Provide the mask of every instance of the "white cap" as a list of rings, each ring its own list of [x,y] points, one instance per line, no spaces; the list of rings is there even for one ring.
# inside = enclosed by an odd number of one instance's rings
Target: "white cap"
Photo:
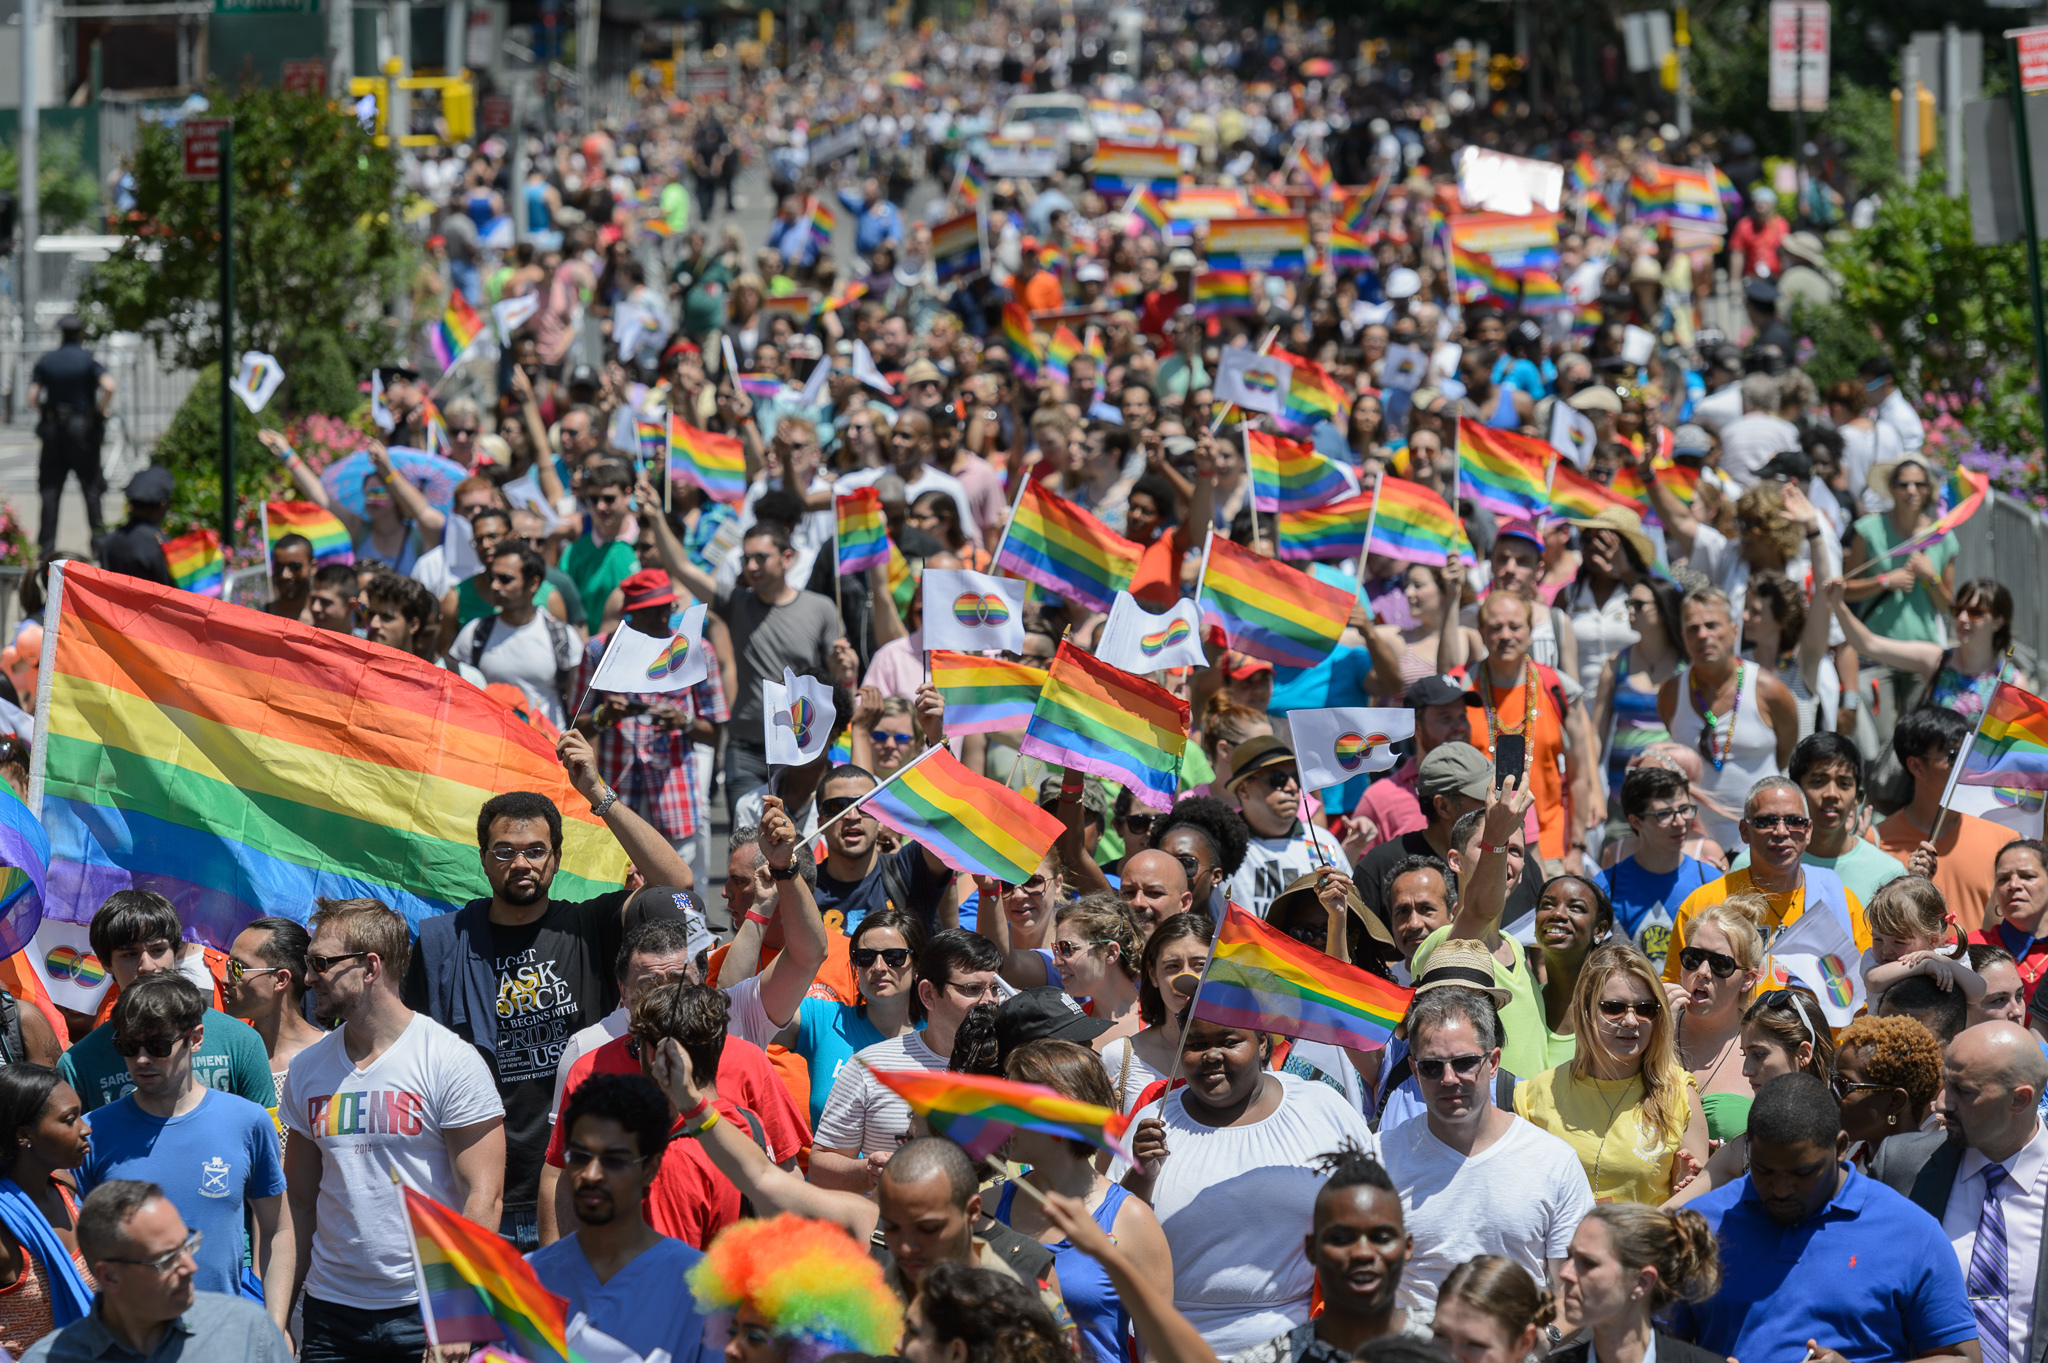
[[[1079,265],[1075,272],[1076,282],[1106,282],[1108,275],[1105,265],[1091,261]]]
[[[1409,267],[1397,267],[1388,273],[1383,292],[1387,299],[1398,301],[1413,297],[1420,291],[1421,281],[1418,273]]]

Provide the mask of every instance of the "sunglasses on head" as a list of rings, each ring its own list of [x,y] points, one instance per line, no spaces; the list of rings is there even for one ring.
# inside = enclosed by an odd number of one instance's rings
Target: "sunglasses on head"
[[[1727,979],[1740,968],[1739,963],[1728,955],[1703,948],[1689,946],[1682,949],[1680,953],[1681,969],[1694,972],[1704,966],[1708,967],[1715,979]]]
[[[879,948],[857,947],[849,950],[849,961],[857,969],[872,968],[878,959],[891,969],[901,969],[909,962],[911,954],[908,948]]]

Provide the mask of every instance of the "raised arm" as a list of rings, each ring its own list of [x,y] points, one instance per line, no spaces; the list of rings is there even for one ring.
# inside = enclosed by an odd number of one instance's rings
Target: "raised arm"
[[[1002,904],[1002,893],[1007,887],[1000,882],[984,877],[976,877],[981,892],[975,932],[989,940],[1001,953],[1003,960],[998,972],[1002,979],[1019,990],[1057,983],[1050,978],[1044,957],[1033,949],[1013,947],[1008,918]]]
[[[282,432],[264,428],[257,431],[258,439],[279,457],[303,498],[328,511],[342,521],[352,539],[360,539],[365,531],[365,523],[353,510],[335,500],[320,479],[293,449]]]
[[[1817,595],[1825,602],[1825,610],[1841,623],[1847,644],[1860,655],[1878,664],[1930,677],[1938,670],[1943,649],[1939,643],[1894,639],[1876,634],[1848,608],[1849,593],[1843,580],[1836,578],[1824,582]]]
[[[438,543],[446,524],[446,516],[431,504],[417,486],[394,468],[384,443],[372,440],[367,447],[373,461],[401,515],[418,526],[422,537],[428,543]]]
[[[1645,441],[1645,455],[1636,460],[1636,467],[1653,509],[1663,522],[1667,547],[1673,558],[1690,557],[1699,524],[1690,507],[1655,475],[1653,456],[1648,453],[1653,442]]]
[[[1106,891],[1112,887],[1086,846],[1085,829],[1086,814],[1082,796],[1085,786],[1086,774],[1071,768],[1065,768],[1057,809],[1064,829],[1056,843],[1061,860],[1081,892]]]
[[[602,819],[648,884],[694,889],[694,875],[670,842],[623,801],[612,797]],[[589,739],[573,728],[558,741],[557,754],[573,787],[594,808],[609,796],[616,797],[603,780]]]
[[[527,427],[529,440],[535,453],[535,470],[536,482],[552,510],[559,514],[568,495],[555,467],[552,447],[545,424],[541,418],[538,400],[529,377],[519,365],[511,365],[509,381],[512,391],[520,406],[522,419]]]
[[[1064,1234],[1072,1246],[1099,1262],[1115,1287],[1120,1301],[1131,1316],[1149,1357],[1156,1363],[1217,1363],[1216,1356],[1199,1331],[1173,1306],[1171,1253],[1155,1221],[1132,1228],[1136,1233],[1113,1239],[1098,1225],[1082,1201],[1053,1192],[1042,1199],[1045,1218]]]
[[[650,510],[647,520],[655,534],[657,552],[666,571],[701,603],[716,604],[717,590],[714,578],[695,565],[664,514],[659,510],[661,503],[643,469],[636,478],[635,494]]]
[[[801,874],[787,874],[787,878],[777,878],[776,912],[784,928],[784,948],[761,973],[761,1003],[777,1028],[789,1025],[828,954],[828,937],[811,889]],[[799,834],[778,796],[764,796],[764,808],[758,835],[761,854],[773,872],[791,872]]]
[[[1500,944],[1499,930],[1508,891],[1508,861],[1506,850],[1510,836],[1523,825],[1528,810],[1534,805],[1533,795],[1519,788],[1526,777],[1509,779],[1488,794],[1479,855],[1468,881],[1459,886],[1449,937],[1482,942],[1490,951]]]

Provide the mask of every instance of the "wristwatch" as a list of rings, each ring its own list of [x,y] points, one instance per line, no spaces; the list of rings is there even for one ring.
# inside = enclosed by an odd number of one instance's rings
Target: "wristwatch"
[[[772,879],[779,881],[787,881],[796,877],[798,872],[793,861],[790,866],[780,868],[770,865],[769,870]]]
[[[593,816],[599,819],[603,819],[613,805],[617,803],[619,797],[616,791],[607,786],[601,799],[590,807]]]

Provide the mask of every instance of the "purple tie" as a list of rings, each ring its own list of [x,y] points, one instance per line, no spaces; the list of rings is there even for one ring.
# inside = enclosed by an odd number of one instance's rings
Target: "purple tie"
[[[1989,1164],[1983,1171],[1986,1190],[1967,1275],[1966,1290],[1979,1330],[1982,1363],[2009,1363],[2008,1246],[2005,1218],[1996,1190],[2009,1175],[2001,1165]]]

